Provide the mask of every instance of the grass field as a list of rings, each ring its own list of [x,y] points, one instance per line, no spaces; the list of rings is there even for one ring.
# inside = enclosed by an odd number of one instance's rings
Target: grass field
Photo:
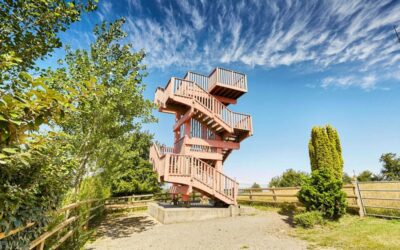
[[[293,234],[297,237],[306,240],[311,243],[311,248],[330,247],[341,249],[400,249],[400,220],[389,220],[369,217],[361,218],[354,216],[346,215],[338,222],[329,222],[325,225],[321,227],[316,227],[312,229],[308,229],[296,228]]]

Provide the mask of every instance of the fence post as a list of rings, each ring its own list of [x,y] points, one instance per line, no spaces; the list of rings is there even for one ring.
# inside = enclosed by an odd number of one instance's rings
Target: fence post
[[[40,244],[35,247],[36,250],[43,250],[44,248],[45,240],[43,240]]]
[[[84,226],[84,230],[87,230],[89,227],[89,219],[91,215],[92,202],[89,202],[87,206],[88,211],[87,212],[87,220]]]
[[[363,204],[361,193],[359,187],[358,182],[359,181],[355,180],[353,182],[353,190],[354,194],[356,197],[357,206],[359,207],[359,215],[360,217],[364,217],[365,215],[365,208]]]
[[[275,202],[277,202],[277,197],[275,192],[275,188],[274,185],[271,189],[273,196],[274,203]]]
[[[253,196],[252,198],[252,190],[250,189],[249,191],[250,195],[249,196],[249,200],[252,200]]]

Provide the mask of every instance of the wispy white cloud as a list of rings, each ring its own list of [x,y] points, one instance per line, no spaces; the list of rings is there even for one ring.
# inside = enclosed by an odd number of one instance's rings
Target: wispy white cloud
[[[315,1],[290,0],[284,1],[212,1],[208,0],[196,1],[183,0],[154,2],[150,7],[149,1],[129,0],[129,5],[136,10],[129,12],[127,26],[130,39],[136,49],[144,48],[147,52],[146,63],[153,68],[184,67],[198,67],[206,69],[216,65],[233,63],[250,67],[272,68],[282,66],[292,66],[307,62],[314,69],[321,70],[345,63],[351,64],[352,72],[364,72],[364,79],[357,81],[351,77],[343,77],[334,83],[333,79],[325,81],[324,87],[335,86],[357,86],[363,89],[373,89],[379,82],[380,74],[376,74],[378,69],[387,72],[400,65],[400,47],[395,38],[392,27],[396,23],[400,24],[400,2],[394,0],[368,1],[361,0]],[[112,6],[102,6],[102,16]],[[376,75],[374,79],[367,76]]]
[[[113,6],[111,2],[109,1],[102,1],[99,6],[99,8],[97,12],[96,13],[100,20],[100,21],[104,21],[112,12]]]
[[[375,88],[376,86],[377,81],[377,77],[374,75],[367,75],[362,77],[354,75],[349,75],[351,76],[339,77],[327,77],[322,80],[321,86],[324,88],[332,87],[347,88],[354,87],[358,87],[364,90],[371,90]]]

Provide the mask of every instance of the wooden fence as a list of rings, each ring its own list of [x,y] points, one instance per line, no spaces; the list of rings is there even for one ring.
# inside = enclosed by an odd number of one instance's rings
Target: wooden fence
[[[149,194],[147,195],[134,195],[130,196],[114,197],[110,197],[110,198],[106,200],[105,207],[108,210],[115,211],[113,210],[130,209],[138,209],[147,208],[147,204],[150,202],[154,201],[155,199],[153,194]],[[160,195],[156,198],[161,197]]]
[[[292,202],[299,203],[297,195],[301,187],[279,187],[277,188],[265,188],[251,189],[253,188],[245,189],[240,189],[238,196],[238,201],[250,201],[272,203],[277,203]],[[354,185],[345,185],[343,188],[347,196],[348,203],[353,206],[357,206],[357,198]]]
[[[344,185],[343,190],[347,196],[348,207],[352,208],[357,210],[360,216],[366,215],[400,219],[400,182],[384,182],[355,182],[352,184]],[[254,189],[250,188],[246,189],[239,189],[238,200],[240,202],[262,203],[277,204],[288,202],[289,203],[300,203],[297,197],[297,194],[300,189],[299,187],[280,187],[278,188],[262,188]]]
[[[152,194],[144,195],[137,195],[117,197],[111,197],[107,199],[93,199],[70,204],[58,210],[53,214],[59,222],[54,225],[41,235],[30,243],[29,249],[44,249],[45,245],[49,249],[56,249],[69,238],[73,236],[76,231],[80,228],[87,229],[88,223],[102,211],[105,210],[110,211],[130,209],[146,209],[149,202],[156,201],[171,201],[171,196],[167,193],[162,193],[154,195]],[[35,225],[34,223],[27,223],[29,224],[7,232],[0,232],[0,240],[20,232]],[[191,198],[194,201],[200,197],[200,195],[194,192]],[[50,242],[50,246],[46,244]]]
[[[52,239],[52,245],[48,248],[52,249],[56,249],[64,242],[69,238],[80,228],[87,228],[89,221],[95,217],[103,210],[104,206],[104,199],[92,199],[90,200],[82,201],[71,204],[64,207],[56,211],[53,216],[60,222],[50,228],[44,233],[30,243],[29,249],[44,249],[45,242],[54,235],[57,234],[57,239]],[[4,232],[0,233],[0,240],[15,234],[22,231],[35,225],[35,223],[28,223],[28,224],[19,228],[10,231],[6,233]]]
[[[45,232],[30,243],[29,249],[44,249],[45,245],[47,249],[56,249],[68,239],[74,235],[79,229],[87,229],[90,221],[98,215],[105,209],[108,210],[125,209],[147,207],[147,203],[155,200],[153,195],[132,195],[134,196],[117,197],[113,197],[106,199],[93,199],[70,204],[56,211],[53,215],[59,222],[52,226]],[[35,225],[34,223],[29,223],[26,225],[5,233],[6,232],[0,232],[0,240],[20,232]],[[157,196],[157,199],[164,199],[163,194]],[[46,243],[50,243],[49,247]]]
[[[359,182],[358,185],[359,196],[363,214],[373,216],[400,219],[400,181],[388,181],[384,182]]]
[[[44,233],[30,243],[29,249],[44,249],[45,242],[51,238],[52,246],[46,248],[53,249],[57,248],[74,234],[80,228],[86,229],[90,221],[104,210],[132,209],[143,208],[147,207],[148,202],[155,201],[166,201],[170,200],[170,195],[166,193],[155,195],[138,195],[119,197],[113,197],[106,199],[95,199],[77,202],[66,206],[56,211],[55,215],[60,222],[50,228]],[[355,182],[349,185],[344,185],[343,190],[347,195],[347,200],[350,207],[358,210],[360,216],[366,215],[400,219],[400,181],[392,182]],[[299,203],[297,194],[300,189],[299,187],[280,187],[278,188],[239,189],[238,202],[271,203],[277,204],[286,202],[293,203]],[[30,223],[19,228],[6,232],[0,232],[0,240],[7,237],[22,231],[35,225],[34,223]],[[192,198],[193,201],[199,198],[199,194],[193,193]],[[54,234],[57,236],[55,240]]]

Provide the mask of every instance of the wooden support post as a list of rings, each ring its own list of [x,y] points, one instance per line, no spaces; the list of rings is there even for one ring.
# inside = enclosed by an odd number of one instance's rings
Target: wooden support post
[[[249,191],[250,195],[249,196],[249,200],[252,200],[252,190],[250,189]]]
[[[37,246],[36,246],[35,250],[43,250],[44,248],[45,240],[44,240]]]
[[[88,204],[87,210],[88,208],[87,220],[84,226],[84,228],[86,231],[89,227],[89,219],[91,215],[90,211],[91,213],[92,204],[90,201]]]
[[[353,190],[354,194],[356,197],[357,206],[359,207],[359,215],[360,217],[364,217],[365,215],[365,208],[363,204],[361,193],[359,188],[358,181],[356,180],[354,181],[353,182]]]
[[[277,197],[275,191],[275,187],[272,187],[271,189],[273,196],[274,203],[275,202],[277,202]]]

